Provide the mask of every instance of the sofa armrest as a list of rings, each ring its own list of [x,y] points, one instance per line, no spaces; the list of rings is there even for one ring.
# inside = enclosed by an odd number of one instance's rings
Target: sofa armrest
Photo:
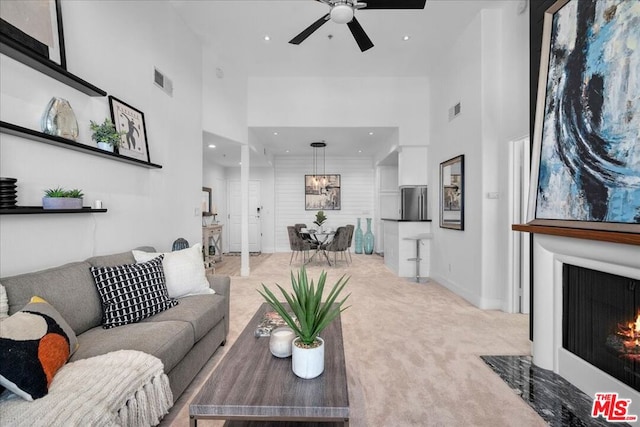
[[[210,287],[219,295],[224,296],[226,301],[225,306],[225,340],[227,336],[229,331],[229,323],[230,301],[230,277],[221,275],[207,275]]]

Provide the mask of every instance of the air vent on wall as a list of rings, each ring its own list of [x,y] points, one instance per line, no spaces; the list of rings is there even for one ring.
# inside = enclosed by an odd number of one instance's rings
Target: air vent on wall
[[[461,103],[459,102],[449,109],[449,121],[453,120],[456,117],[461,113]]]
[[[154,78],[154,83],[170,96],[172,96],[173,92],[173,84],[171,80],[165,75],[161,71],[154,67],[154,73],[153,80]]]

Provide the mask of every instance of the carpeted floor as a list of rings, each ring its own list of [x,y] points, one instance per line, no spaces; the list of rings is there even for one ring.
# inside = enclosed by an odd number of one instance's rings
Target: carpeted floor
[[[352,276],[347,288],[352,295],[349,300],[350,308],[342,314],[344,342],[349,386],[351,426],[545,426],[544,420],[480,359],[480,355],[530,355],[530,343],[528,339],[528,316],[480,310],[435,282],[417,284],[408,280],[396,277],[387,269],[379,256],[353,255],[353,264],[346,267],[344,261],[336,267],[314,262],[306,267],[312,277],[317,277],[323,269],[328,270],[328,282],[336,281],[343,273]],[[272,287],[276,282],[287,288],[291,269],[297,269],[300,264],[289,266],[289,253],[272,254],[263,262],[254,262],[257,257],[251,257],[252,268],[250,278],[232,276],[230,333],[227,346],[219,349],[162,422],[161,426],[188,426],[188,403],[230,347],[263,300],[256,290],[262,282]],[[199,426],[223,426],[221,421],[200,421]]]

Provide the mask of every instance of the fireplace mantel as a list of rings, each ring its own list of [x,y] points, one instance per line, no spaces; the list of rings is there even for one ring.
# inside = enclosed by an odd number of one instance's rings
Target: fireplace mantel
[[[565,237],[617,243],[633,245],[640,245],[640,234],[624,232],[612,232],[608,231],[584,229],[564,227],[548,226],[525,224],[512,224],[512,230],[517,231],[558,236]]]

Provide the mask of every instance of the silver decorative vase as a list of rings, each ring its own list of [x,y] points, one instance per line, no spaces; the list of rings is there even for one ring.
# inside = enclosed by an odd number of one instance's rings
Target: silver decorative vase
[[[79,134],[79,129],[75,114],[68,101],[62,98],[53,97],[49,102],[41,119],[41,124],[42,132],[46,134],[53,135],[72,140],[76,140]]]

